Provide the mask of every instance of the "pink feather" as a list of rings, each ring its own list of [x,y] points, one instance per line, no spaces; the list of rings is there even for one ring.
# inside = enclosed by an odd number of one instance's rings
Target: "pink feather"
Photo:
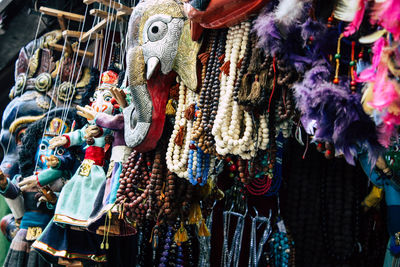
[[[386,148],[388,148],[391,142],[390,140],[394,133],[395,128],[394,125],[390,125],[384,124],[379,127],[378,128],[378,142],[383,146]]]
[[[373,24],[377,23],[383,27],[393,35],[394,40],[399,40],[400,36],[400,0],[387,0],[382,3],[377,3],[374,7],[374,11],[371,15],[371,23]]]
[[[400,124],[400,117],[398,114],[397,116],[391,113],[388,113],[382,118],[384,123],[378,127],[378,140],[380,144],[387,148],[390,145],[391,141],[391,137],[396,135],[397,130],[395,126]]]
[[[347,37],[354,34],[359,28],[362,22],[364,15],[366,7],[367,0],[359,0],[358,7],[358,9],[352,22],[346,27],[344,32],[343,33],[344,36]]]
[[[392,102],[397,100],[399,96],[398,95],[392,82],[388,78],[388,71],[387,67],[381,64],[378,68],[375,79],[375,82],[373,90],[373,97],[372,101],[368,104],[372,107],[380,111],[384,108],[388,107]]]
[[[380,37],[374,44],[373,49],[372,47],[373,56],[372,61],[372,65],[368,68],[362,71],[356,79],[357,82],[367,82],[374,81],[375,79],[376,73],[375,73],[377,68],[380,63],[381,58],[384,47],[385,46],[387,42],[386,41],[383,37]]]

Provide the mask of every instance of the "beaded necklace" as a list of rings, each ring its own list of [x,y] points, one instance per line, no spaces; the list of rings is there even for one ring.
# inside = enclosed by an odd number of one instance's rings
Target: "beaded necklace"
[[[193,124],[194,111],[195,93],[188,89],[186,87],[182,82],[178,80],[179,84],[179,96],[178,107],[176,112],[174,129],[169,141],[166,156],[166,160],[168,169],[177,174],[181,178],[189,179],[190,165],[188,163],[188,159],[190,147],[190,134]]]
[[[236,101],[233,102],[235,83],[238,73],[237,66],[240,60],[243,60],[245,52],[248,51],[247,47],[248,37],[250,30],[251,22],[243,22],[229,29],[225,53],[225,64],[229,64],[229,73],[222,72],[221,83],[221,97],[216,117],[212,131],[216,141],[216,149],[219,154],[226,155],[229,153],[240,156],[245,159],[249,159],[255,155],[257,141],[252,139],[254,125],[250,114],[240,107]],[[244,129],[241,135],[240,123],[243,119]]]

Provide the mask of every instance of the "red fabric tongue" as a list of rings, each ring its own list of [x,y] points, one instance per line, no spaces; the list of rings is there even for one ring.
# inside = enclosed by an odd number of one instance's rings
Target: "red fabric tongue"
[[[147,81],[147,90],[149,91],[152,101],[153,108],[152,115],[152,122],[146,137],[142,143],[133,149],[139,152],[146,152],[152,150],[156,147],[157,143],[160,138],[162,134],[165,120],[165,114],[166,104],[168,99],[169,93],[172,83],[176,77],[176,73],[172,71],[166,75],[162,74],[158,69],[153,75],[151,79]]]

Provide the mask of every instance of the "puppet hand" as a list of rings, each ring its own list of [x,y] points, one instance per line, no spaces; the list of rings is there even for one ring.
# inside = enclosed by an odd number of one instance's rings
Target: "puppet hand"
[[[99,127],[95,125],[91,125],[87,127],[85,131],[85,139],[92,137],[99,137],[97,136],[101,135],[101,131],[100,127]]]
[[[8,182],[7,183],[7,178],[1,170],[0,171],[0,187],[3,191],[7,186]]]
[[[126,95],[124,91],[115,87],[112,87],[110,91],[112,95],[120,106],[122,108],[128,107],[126,99]]]
[[[50,169],[50,167],[54,168],[57,167],[60,161],[56,156],[52,155],[48,157],[45,157],[45,158],[47,161],[47,167],[49,167]]]
[[[55,147],[59,147],[67,144],[68,143],[68,139],[66,137],[62,136],[58,136],[53,138],[49,141],[50,144],[49,149],[54,149]]]
[[[43,202],[48,202],[47,198],[43,195],[44,196],[42,196],[37,200],[40,202],[45,203]]]
[[[24,192],[37,186],[37,179],[36,175],[32,175],[32,176],[27,177],[22,180],[18,185],[20,188],[22,192]]]
[[[79,106],[76,107],[78,111],[77,113],[78,115],[83,117],[87,119],[88,121],[92,120],[96,117],[97,113],[93,108],[87,105],[84,107]]]

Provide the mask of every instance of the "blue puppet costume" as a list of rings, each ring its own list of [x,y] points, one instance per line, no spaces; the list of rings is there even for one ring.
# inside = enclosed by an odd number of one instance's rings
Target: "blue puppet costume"
[[[52,112],[48,118],[44,118],[34,123],[26,129],[26,134],[22,141],[23,146],[20,152],[21,162],[21,174],[15,176],[13,180],[7,179],[7,184],[0,192],[6,199],[13,213],[14,218],[19,222],[19,229],[17,228],[4,264],[4,266],[48,266],[37,254],[37,252],[31,250],[31,246],[33,242],[43,231],[53,216],[54,208],[53,204],[39,202],[36,196],[38,192],[37,188],[31,188],[22,192],[17,183],[23,181],[29,176],[36,180],[42,173],[49,177],[53,177],[50,187],[54,192],[61,190],[65,180],[72,176],[71,170],[75,161],[69,150],[64,149],[52,150],[48,148],[48,140],[61,133],[68,131],[72,122],[69,117],[68,122],[57,117],[63,111],[58,109],[58,112]],[[49,168],[47,166],[46,157],[55,154],[59,162],[57,166]],[[41,174],[31,177],[35,170]],[[44,125],[48,126],[43,132]]]

